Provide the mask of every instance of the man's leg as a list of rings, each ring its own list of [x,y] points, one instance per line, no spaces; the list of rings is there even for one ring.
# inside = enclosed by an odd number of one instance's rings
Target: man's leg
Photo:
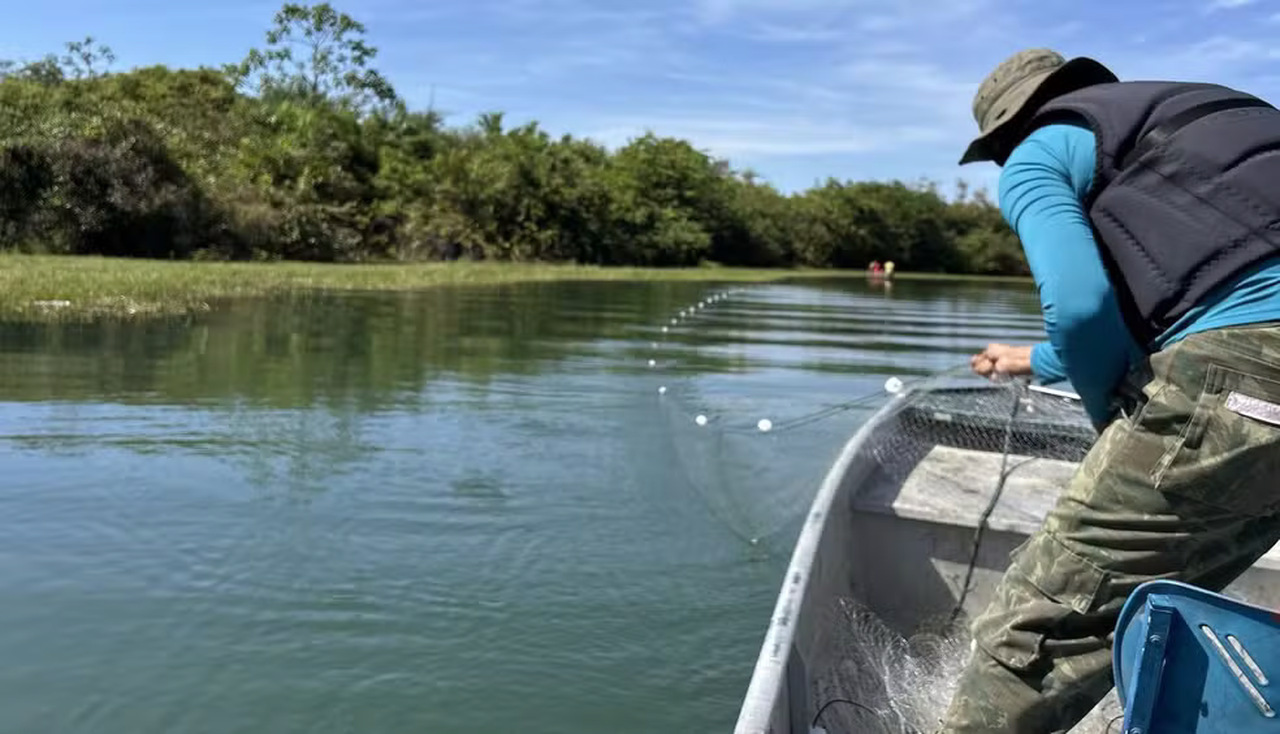
[[[1280,327],[1220,330],[1190,337],[1151,359],[1153,378],[1144,388],[1147,400],[1135,416],[1115,420],[1103,433],[1039,531],[1017,550],[989,608],[973,622],[974,653],[963,675],[941,731],[953,734],[996,732],[1043,734],[1070,730],[1111,688],[1111,646],[1118,613],[1129,594],[1140,584],[1154,578],[1178,579],[1216,591],[1227,586],[1280,538]]]

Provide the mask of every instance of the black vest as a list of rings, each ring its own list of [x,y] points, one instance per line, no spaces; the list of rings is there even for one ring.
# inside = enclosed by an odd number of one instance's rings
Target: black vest
[[[1092,86],[1054,99],[1039,108],[1031,121],[1032,128],[1066,119],[1086,120],[1097,138],[1095,181],[1085,204],[1126,322],[1139,343],[1150,349],[1152,341],[1219,284],[1280,250],[1280,112],[1253,96],[1218,85],[1164,82],[1120,82]]]

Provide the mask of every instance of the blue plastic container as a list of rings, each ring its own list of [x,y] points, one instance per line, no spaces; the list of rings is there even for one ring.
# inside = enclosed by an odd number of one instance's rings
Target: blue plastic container
[[[1129,734],[1182,734],[1280,732],[1280,614],[1179,582],[1159,581],[1142,585],[1130,596],[1118,620],[1113,650],[1113,663],[1117,692],[1125,711],[1123,731]]]

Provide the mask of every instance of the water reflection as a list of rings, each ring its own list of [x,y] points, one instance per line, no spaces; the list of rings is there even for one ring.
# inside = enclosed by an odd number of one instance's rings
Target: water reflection
[[[799,434],[721,442],[664,407],[657,388],[720,421],[785,420],[881,387],[887,376],[920,375],[951,367],[990,339],[1033,339],[1041,334],[1032,289],[1022,286],[897,282],[890,293],[849,280],[743,287],[740,294],[670,324],[673,314],[721,290],[709,284],[563,283],[237,301],[195,319],[83,325],[0,324],[0,514],[1,652],[0,731],[412,731],[631,732],[729,729],[773,602],[791,538],[782,529],[760,546],[745,546],[735,528],[802,514],[827,458],[862,416],[853,412]]]

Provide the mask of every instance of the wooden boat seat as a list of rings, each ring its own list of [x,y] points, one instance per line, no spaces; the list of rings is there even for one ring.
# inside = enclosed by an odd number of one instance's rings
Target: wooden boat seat
[[[901,484],[887,481],[874,484],[854,497],[854,510],[953,526],[976,527],[994,492],[1003,458],[997,453],[938,445],[932,447]],[[1027,535],[1036,531],[1079,465],[1074,462],[1010,454],[1007,466],[1010,472],[1001,497],[988,522],[989,529]],[[1280,570],[1280,546],[1279,542],[1257,564]]]
[[[854,497],[855,511],[887,513],[899,517],[969,527],[976,526],[990,500],[1001,470],[1001,455],[940,445],[932,447],[900,486],[887,482],[877,483]],[[1030,534],[1037,528],[1055,501],[1059,490],[1075,472],[1076,463],[1011,454],[1007,465],[1010,471],[1002,496],[989,520],[990,528]]]

